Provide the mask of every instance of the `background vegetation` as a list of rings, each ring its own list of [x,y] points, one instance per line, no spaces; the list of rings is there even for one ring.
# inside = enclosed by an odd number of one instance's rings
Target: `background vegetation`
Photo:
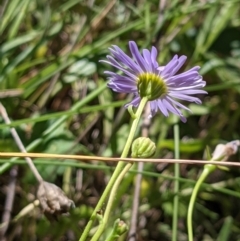
[[[187,124],[180,123],[180,158],[203,159],[206,146],[210,146],[213,150],[216,144],[239,139],[240,127],[239,95],[240,87],[240,1],[236,0],[195,0],[151,1],[67,0],[0,0],[0,98],[8,113],[27,150],[33,152],[111,156],[120,156],[128,133],[130,116],[123,106],[129,96],[110,92],[106,87],[106,79],[103,72],[107,67],[98,60],[106,58],[110,46],[115,43],[128,53],[128,40],[135,40],[140,48],[149,48],[153,45],[159,49],[159,62],[164,65],[175,54],[188,56],[187,69],[195,65],[201,66],[201,73],[207,82],[208,96],[201,96],[203,103],[200,107],[190,103],[193,114],[188,116]],[[11,223],[5,236],[5,240],[78,240],[80,235],[112,172],[114,164],[93,162],[86,163],[69,160],[34,159],[39,171],[46,181],[54,183],[63,189],[69,197],[74,200],[76,207],[68,217],[64,216],[60,217],[58,222],[49,222],[43,215],[39,207],[34,208],[29,212]],[[240,168],[231,168],[229,172],[217,171],[209,179],[199,194],[194,212],[194,222],[195,241],[206,240],[232,241],[240,239]],[[172,233],[173,199],[173,165],[162,164],[156,165],[149,163],[144,166],[139,209],[138,240],[171,240]],[[4,204],[12,178],[11,171],[17,169],[17,178],[12,218],[36,199],[37,183],[24,160],[18,160],[18,169],[9,168],[1,172],[0,181],[0,215],[4,210]],[[157,145],[156,158],[174,158],[173,117],[166,118],[159,114],[152,119],[148,135]],[[178,241],[187,241],[186,215],[190,194],[202,168],[198,166],[181,165]],[[119,198],[114,210],[112,222],[118,217],[129,223],[131,213],[136,172],[133,168],[131,173],[126,177],[119,191]],[[10,129],[1,118],[0,131],[0,151],[18,151],[10,133]],[[1,165],[7,160],[2,158]],[[239,160],[238,154],[233,160]]]

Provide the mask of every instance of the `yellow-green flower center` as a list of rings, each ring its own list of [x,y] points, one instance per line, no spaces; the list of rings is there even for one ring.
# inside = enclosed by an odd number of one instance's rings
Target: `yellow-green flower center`
[[[164,80],[159,76],[153,73],[143,73],[138,76],[137,84],[138,90],[140,97],[147,97],[149,101],[157,99],[167,94],[168,90],[167,86]]]

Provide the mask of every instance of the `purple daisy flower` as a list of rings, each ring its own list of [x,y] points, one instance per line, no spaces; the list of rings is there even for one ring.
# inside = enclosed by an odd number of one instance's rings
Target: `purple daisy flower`
[[[180,109],[184,109],[191,112],[189,108],[178,102],[180,100],[201,104],[201,100],[197,97],[193,97],[194,94],[206,94],[207,92],[201,89],[206,85],[206,83],[199,74],[200,67],[196,66],[187,71],[180,74],[176,74],[186,61],[187,57],[185,56],[179,56],[175,55],[169,63],[165,66],[159,66],[157,59],[157,51],[155,47],[152,47],[151,51],[144,49],[141,54],[135,42],[130,40],[129,47],[131,52],[132,58],[127,55],[117,46],[113,45],[110,49],[111,55],[106,56],[108,60],[100,60],[123,72],[123,75],[108,71],[103,72],[109,76],[109,81],[108,86],[114,91],[122,93],[134,93],[134,99],[129,103],[126,106],[132,105],[137,107],[143,97],[147,97],[150,103],[151,113],[151,117],[155,115],[158,111],[162,112],[164,116],[168,117],[170,112],[179,116],[182,121],[186,123],[186,119],[183,115]]]

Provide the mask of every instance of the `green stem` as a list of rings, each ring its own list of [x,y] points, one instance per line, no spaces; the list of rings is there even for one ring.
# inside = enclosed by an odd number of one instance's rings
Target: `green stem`
[[[104,191],[90,218],[90,219],[85,228],[79,240],[80,241],[85,241],[88,236],[89,233],[93,223],[96,217],[96,212],[100,210],[104,203],[114,184],[123,170],[125,165],[125,162],[121,161],[119,162],[118,162],[117,166]],[[147,102],[147,98],[142,98],[137,111],[136,114],[135,118],[133,121],[129,135],[123,151],[121,157],[122,158],[127,157],[135,134],[139,121],[144,108]]]
[[[136,114],[135,115],[135,119],[133,121],[129,135],[123,151],[121,157],[122,158],[124,158],[128,156],[129,150],[130,150],[133,139],[138,126],[139,120],[140,122],[141,115],[148,100],[145,96],[144,98],[142,98],[137,110]]]
[[[173,229],[172,236],[172,241],[177,241],[178,234],[177,229],[178,231],[178,217],[179,199],[179,183],[180,171],[180,167],[178,163],[175,163],[174,166],[174,179],[175,177],[174,186],[174,191],[173,210],[174,210],[173,212],[172,231]],[[175,152],[174,155],[175,159],[179,159],[180,156],[179,151],[179,126],[180,125],[176,124],[174,126],[174,148]]]
[[[205,165],[203,171],[200,176],[195,186],[194,187],[190,200],[190,202],[188,208],[187,222],[188,232],[188,239],[189,241],[193,241],[193,231],[192,218],[193,210],[197,195],[201,185],[204,181],[208,175],[216,169],[216,166],[210,164],[206,164],[208,165]]]
[[[114,241],[118,239],[119,237],[115,235],[112,235],[112,234],[108,237],[107,238],[105,241]]]
[[[100,210],[108,195],[116,179],[123,169],[125,163],[122,161],[120,161],[117,165],[117,166],[114,172],[105,189],[102,195],[93,212],[79,240],[80,241],[85,241],[88,236],[89,233],[93,223],[96,217],[96,212]]]
[[[91,241],[96,241],[99,239],[105,228],[110,215],[111,209],[113,205],[116,195],[118,189],[121,182],[125,175],[131,167],[132,167],[133,163],[128,163],[122,171],[118,177],[111,191],[108,202],[104,215],[103,219],[97,231],[92,238]]]

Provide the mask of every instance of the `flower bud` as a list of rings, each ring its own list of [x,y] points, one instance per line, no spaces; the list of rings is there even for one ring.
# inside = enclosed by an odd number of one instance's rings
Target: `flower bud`
[[[149,138],[144,137],[140,137],[135,140],[134,141],[132,145],[132,152],[131,156],[134,158],[147,158],[151,157],[155,154],[156,148],[156,147],[155,143],[150,140]]]
[[[128,231],[128,227],[126,223],[123,221],[119,219],[117,219],[114,223],[113,227],[109,236],[108,238],[107,236],[107,240],[114,240],[118,239],[121,235]]]
[[[236,154],[237,151],[240,145],[240,141],[239,140],[235,140],[235,141],[228,142],[227,144],[218,144],[215,149],[213,153],[212,158],[214,160],[218,160],[225,161],[232,155]]]
[[[114,227],[116,235],[119,237],[123,234],[128,231],[128,227],[126,223],[123,221],[119,219],[117,219],[114,224]]]
[[[55,185],[51,183],[46,182],[42,182],[39,186],[37,193],[37,196],[39,200],[41,206],[46,217],[51,220],[53,218],[57,219],[57,216],[64,213],[68,213],[70,209],[75,207],[74,202],[68,198],[60,188]]]

